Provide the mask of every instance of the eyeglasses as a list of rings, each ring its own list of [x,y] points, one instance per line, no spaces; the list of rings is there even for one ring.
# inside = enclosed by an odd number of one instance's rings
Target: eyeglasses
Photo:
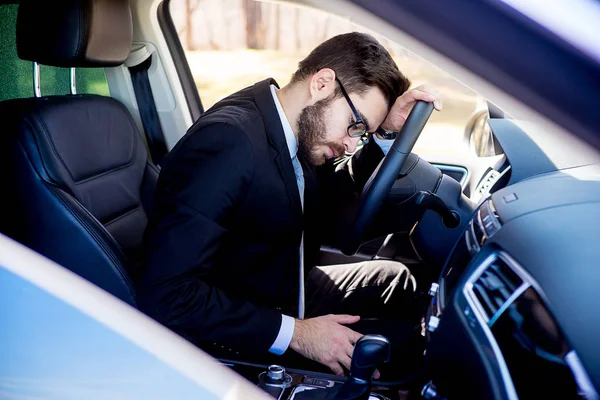
[[[363,121],[349,97],[340,80],[336,76],[336,80],[340,87],[341,91],[352,111],[354,115],[355,122],[351,123],[347,128],[347,134],[352,138],[360,138],[364,143],[368,142],[367,128],[367,124]]]

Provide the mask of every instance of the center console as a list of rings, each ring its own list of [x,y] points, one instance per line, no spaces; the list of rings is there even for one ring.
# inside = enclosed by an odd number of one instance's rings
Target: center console
[[[348,378],[332,375],[293,369],[286,369],[282,366],[276,365],[263,365],[246,363],[234,361],[224,363],[229,367],[255,384],[272,397],[279,400],[328,399],[350,399],[350,397],[342,397],[341,391],[343,386],[348,383]],[[372,400],[400,400],[399,394],[386,387],[372,386],[364,399]]]
[[[229,366],[234,370],[256,382],[258,387],[276,399],[299,400],[366,400],[374,399],[387,400],[393,400],[397,397],[388,397],[378,392],[390,390],[386,388],[372,388],[372,381],[373,376],[378,366],[390,360],[391,349],[388,339],[380,335],[364,335],[355,344],[349,373],[347,378],[341,378],[328,375],[292,370],[286,371],[284,367],[279,365],[269,365],[266,369],[248,364],[242,366],[234,363]],[[254,380],[252,374],[256,374]]]

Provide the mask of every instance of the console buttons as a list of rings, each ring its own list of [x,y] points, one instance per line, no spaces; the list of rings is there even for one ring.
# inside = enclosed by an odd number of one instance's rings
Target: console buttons
[[[326,379],[324,379],[313,377],[305,376],[303,380],[303,383],[310,385],[312,385],[325,388],[333,387],[334,386],[334,382]]]
[[[434,316],[430,316],[429,321],[428,319],[427,329],[428,331],[433,332],[436,330],[439,324],[440,319],[438,317]]]
[[[434,282],[435,283],[432,283],[428,293],[430,296],[435,297],[439,289],[439,284]]]
[[[285,388],[290,387],[292,381],[292,377],[288,374],[286,372],[284,367],[277,365],[269,365],[267,370],[259,374],[259,387],[264,389],[270,387],[274,387]]]

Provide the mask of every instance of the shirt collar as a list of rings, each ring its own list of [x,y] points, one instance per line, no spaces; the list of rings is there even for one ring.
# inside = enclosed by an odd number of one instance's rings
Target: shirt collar
[[[282,106],[276,94],[277,89],[276,86],[271,84],[270,87],[274,102],[280,119],[285,136],[286,141],[291,158],[295,157],[297,152],[297,140],[295,136],[291,126],[286,116]]]

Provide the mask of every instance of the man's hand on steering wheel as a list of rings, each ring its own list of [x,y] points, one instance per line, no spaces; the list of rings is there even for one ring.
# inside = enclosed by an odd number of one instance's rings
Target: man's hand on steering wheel
[[[385,131],[394,131],[399,133],[396,137],[387,153],[364,186],[361,194],[360,201],[356,210],[352,224],[346,229],[346,233],[340,240],[339,248],[345,255],[354,255],[362,243],[364,236],[398,176],[431,114],[434,108],[438,109],[442,108],[441,100],[433,88],[425,85],[409,91],[398,97],[381,126]]]
[[[385,131],[391,131],[396,132],[400,131],[412,109],[417,101],[433,102],[435,110],[441,111],[443,107],[442,99],[437,91],[430,85],[424,84],[407,91],[396,99],[385,120],[381,125],[381,129]]]

